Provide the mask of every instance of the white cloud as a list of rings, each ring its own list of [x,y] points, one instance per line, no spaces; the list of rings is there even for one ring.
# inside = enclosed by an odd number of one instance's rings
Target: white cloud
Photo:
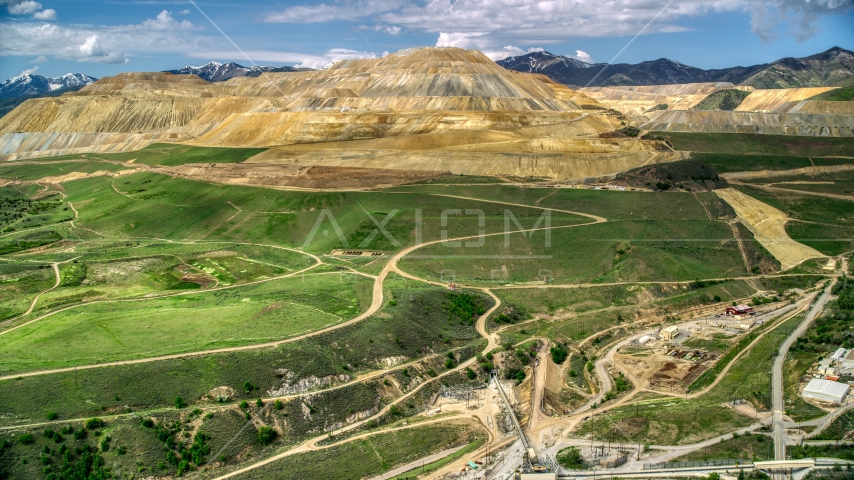
[[[42,9],[42,5],[38,2],[33,0],[27,0],[23,1],[15,2],[10,2],[7,8],[8,12],[12,15],[23,15],[32,14]]]
[[[477,49],[486,47],[489,43],[488,32],[454,32],[452,33],[440,32],[436,45],[439,47],[455,47],[467,49]]]
[[[853,0],[682,0],[668,4],[670,0],[387,0],[326,0],[326,3],[304,4],[267,14],[263,20],[270,22],[309,23],[336,21],[368,20],[379,26],[393,26],[418,32],[439,34],[437,44],[463,46],[501,54],[505,45],[546,45],[566,42],[567,38],[629,36],[637,34],[651,20],[656,19],[646,30],[646,34],[686,31],[690,29],[680,24],[684,20],[712,12],[745,11],[751,15],[753,31],[766,41],[781,35],[790,35],[800,40],[811,37],[817,30],[817,20],[827,14],[851,12],[854,8]]]
[[[387,33],[387,34],[395,36],[400,34],[402,30],[399,26],[391,26],[377,25],[373,26],[361,25],[357,27],[360,30],[369,30],[371,31]]]
[[[34,74],[39,70],[39,66],[34,66],[34,67],[22,71],[20,75],[29,75]]]
[[[30,61],[29,63],[37,64],[49,62],[48,61],[45,55],[40,55],[35,59]]]
[[[33,14],[33,18],[37,20],[50,21],[56,20],[57,17],[55,9],[47,9]]]
[[[576,55],[573,57],[576,59],[586,63],[594,63],[592,58],[588,53],[581,50],[576,50]]]
[[[323,55],[314,55],[297,52],[288,52],[269,50],[249,50],[243,51],[252,61],[259,64],[263,62],[280,63],[291,63],[300,68],[320,68],[329,64],[342,60],[369,58],[377,58],[377,54],[373,52],[367,52],[341,48],[327,50]],[[233,50],[210,50],[189,52],[188,55],[198,58],[206,59],[237,60],[247,60],[240,53]]]
[[[165,52],[186,53],[203,48],[208,49],[222,43],[218,38],[213,39],[195,34],[200,29],[188,21],[178,21],[172,18],[171,12],[163,10],[155,18],[145,20],[137,24],[106,26],[72,25],[65,26],[43,23],[15,22],[0,22],[0,56],[11,55],[49,55],[60,59],[104,63],[127,63],[135,53],[148,53]]]
[[[495,61],[501,60],[509,57],[522,55],[534,52],[545,51],[540,47],[531,47],[526,50],[520,47],[512,45],[507,45],[498,49],[493,48],[489,45],[490,40],[485,32],[476,32],[474,33],[452,33],[454,34],[441,33],[436,46],[447,46],[478,50],[491,59]]]
[[[399,8],[404,5],[406,0],[342,0],[330,4],[322,3],[314,5],[300,5],[287,8],[281,11],[268,13],[264,18],[265,22],[282,23],[316,23],[337,20],[351,21]]]
[[[372,52],[362,52],[349,49],[339,48],[328,50],[323,56],[312,59],[307,59],[296,65],[295,66],[299,68],[320,68],[333,63],[343,60],[348,60],[368,58],[377,58],[376,54]]]
[[[186,15],[190,14],[190,10],[186,9],[183,10],[177,13],[180,15]]]

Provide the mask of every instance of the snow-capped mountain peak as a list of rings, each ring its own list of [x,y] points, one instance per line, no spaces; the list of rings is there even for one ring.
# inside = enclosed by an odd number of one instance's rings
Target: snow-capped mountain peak
[[[234,62],[222,63],[212,61],[208,63],[200,66],[186,66],[180,69],[168,71],[174,74],[194,74],[208,81],[213,82],[224,81],[236,77],[245,76],[256,77],[266,72],[288,72],[296,70],[292,67],[255,66],[249,67],[245,67]]]
[[[31,74],[26,74],[10,78],[0,85],[0,98],[6,98],[37,95],[59,90],[71,88],[79,88],[92,83],[96,81],[96,78],[80,73],[69,73],[58,77],[46,77],[41,75]]]

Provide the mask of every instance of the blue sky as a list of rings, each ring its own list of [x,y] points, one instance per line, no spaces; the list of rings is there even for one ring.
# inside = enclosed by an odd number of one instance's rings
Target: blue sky
[[[608,62],[639,32],[643,32],[615,61],[633,63],[665,57],[702,68],[718,68],[769,62],[785,56],[805,56],[838,46],[854,50],[854,0],[409,0],[315,0],[264,2],[159,0],[0,0],[0,80],[26,72],[53,76],[75,71],[101,77],[124,71],[156,71],[215,61],[236,61],[242,64],[319,66],[344,58],[374,57],[408,47],[446,45],[478,49],[495,59],[540,49],[589,61]]]

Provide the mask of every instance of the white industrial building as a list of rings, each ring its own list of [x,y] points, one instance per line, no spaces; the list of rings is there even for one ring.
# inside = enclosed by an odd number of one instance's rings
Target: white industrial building
[[[849,391],[849,387],[847,384],[821,379],[812,379],[803,390],[802,395],[804,397],[826,402],[841,403]]]

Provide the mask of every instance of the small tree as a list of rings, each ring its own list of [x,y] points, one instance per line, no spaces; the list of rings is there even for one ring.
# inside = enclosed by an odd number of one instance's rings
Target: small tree
[[[272,442],[277,436],[277,432],[272,428],[268,426],[263,426],[258,429],[257,436],[258,440],[262,445],[266,445]]]
[[[258,407],[262,407],[264,404],[263,400],[260,398],[259,397],[256,401],[256,406]]]
[[[277,399],[274,403],[274,408],[277,410],[281,410],[283,409],[283,405],[281,401]]]
[[[720,475],[716,472],[712,472],[711,474],[710,472],[708,479],[711,480],[720,480]]]
[[[471,368],[467,368],[466,370],[466,374],[468,379],[471,380],[475,379],[477,375],[476,374]]]
[[[88,420],[87,420],[85,424],[85,428],[88,430],[92,430],[96,429],[101,428],[105,425],[104,421],[98,418],[92,418]]]
[[[186,405],[185,401],[180,396],[175,398],[175,408],[178,409],[184,408]]]

